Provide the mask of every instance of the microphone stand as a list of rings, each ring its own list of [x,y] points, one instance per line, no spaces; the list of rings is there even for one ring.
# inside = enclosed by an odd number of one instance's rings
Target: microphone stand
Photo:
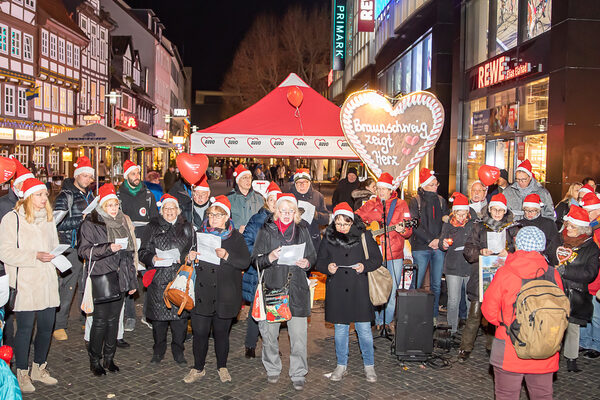
[[[382,199],[383,209],[383,240],[384,246],[383,255],[383,266],[387,269],[387,255],[388,241],[387,224],[386,205],[386,201]],[[386,311],[389,300],[383,306],[383,324],[378,336],[374,337],[374,339],[383,338],[393,341],[393,337],[387,327],[386,320]],[[395,296],[395,289],[394,287],[390,296]]]

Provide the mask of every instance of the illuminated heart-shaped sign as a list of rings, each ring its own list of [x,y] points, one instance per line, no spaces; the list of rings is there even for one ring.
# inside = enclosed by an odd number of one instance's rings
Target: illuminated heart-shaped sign
[[[563,246],[559,246],[556,251],[557,258],[559,262],[559,264],[562,264],[569,260],[573,253],[572,249],[571,248],[567,248]]]
[[[176,159],[176,163],[182,177],[190,184],[197,184],[204,175],[208,166],[208,159],[206,155],[202,154],[197,154],[193,155],[186,153],[180,153]]]
[[[384,171],[394,176],[394,186],[398,186],[419,163],[424,156],[434,147],[441,134],[444,122],[444,113],[443,106],[435,96],[428,92],[415,92],[401,97],[394,106],[384,97],[372,90],[352,93],[342,106],[340,116],[342,128],[348,143],[373,174],[380,176]]]

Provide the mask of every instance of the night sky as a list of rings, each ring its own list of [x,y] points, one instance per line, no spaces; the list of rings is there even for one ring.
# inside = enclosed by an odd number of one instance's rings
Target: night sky
[[[273,12],[281,14],[290,6],[296,4],[302,4],[309,6],[321,3],[327,4],[330,0],[236,0],[232,1],[220,0],[124,0],[133,8],[151,8],[165,26],[165,36],[177,45],[185,65],[193,67],[193,90],[218,90],[235,54],[236,49],[256,16],[264,12]]]

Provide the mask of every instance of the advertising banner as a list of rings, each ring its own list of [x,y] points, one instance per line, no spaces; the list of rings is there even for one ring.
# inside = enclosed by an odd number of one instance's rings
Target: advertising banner
[[[373,32],[375,27],[375,21],[374,17],[375,7],[375,0],[358,0],[357,28],[358,32]]]
[[[345,70],[346,39],[346,23],[347,17],[346,0],[333,0],[332,36],[333,37],[332,52],[332,62],[333,70]]]

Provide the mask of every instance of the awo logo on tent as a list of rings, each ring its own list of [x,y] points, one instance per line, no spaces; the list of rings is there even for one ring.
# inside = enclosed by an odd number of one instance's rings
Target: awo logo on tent
[[[300,147],[304,147],[308,145],[307,141],[303,138],[294,138],[293,140],[293,144],[296,149],[299,149]]]
[[[344,148],[348,148],[349,146],[349,145],[346,140],[342,139],[338,139],[336,143],[338,147],[342,150],[344,150]]]
[[[251,137],[247,138],[247,143],[249,147],[254,148],[254,146],[259,146],[263,143],[262,142],[258,137]]]
[[[230,145],[236,145],[238,144],[238,140],[234,137],[225,137],[223,140],[225,145],[229,148],[230,148]]]
[[[208,147],[209,145],[213,145],[216,143],[214,138],[210,137],[202,136],[200,139],[200,140],[204,147]]]
[[[315,138],[314,143],[318,150],[324,147],[328,147],[329,146],[329,142],[325,139],[316,139]]]
[[[280,147],[285,145],[285,143],[281,138],[277,137],[278,138],[271,138],[270,141],[271,146],[274,148]]]

